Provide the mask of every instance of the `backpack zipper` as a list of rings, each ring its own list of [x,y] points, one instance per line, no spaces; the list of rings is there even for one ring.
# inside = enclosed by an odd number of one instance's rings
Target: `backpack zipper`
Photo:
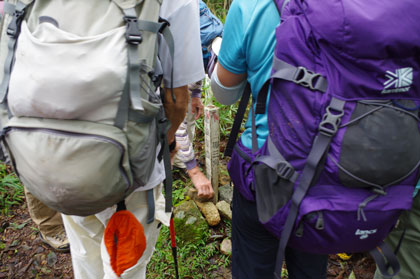
[[[305,216],[301,222],[299,224],[296,230],[296,231],[295,235],[298,237],[302,237],[303,236],[304,228],[304,222],[309,220],[313,218],[316,213],[317,217],[316,218],[315,229],[319,230],[323,230],[324,228],[324,220],[322,211],[315,211],[317,212],[312,212],[306,215]]]

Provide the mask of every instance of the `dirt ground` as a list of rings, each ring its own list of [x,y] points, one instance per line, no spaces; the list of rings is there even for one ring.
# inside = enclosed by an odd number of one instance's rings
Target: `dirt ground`
[[[55,252],[46,245],[40,241],[37,230],[29,215],[25,203],[20,206],[13,209],[13,215],[8,217],[0,216],[0,279],[7,278],[7,279],[51,278],[57,278],[68,279],[73,278],[71,260],[69,253],[59,253]],[[353,270],[356,279],[372,279],[375,268],[373,260],[365,254],[353,254],[350,259],[345,261],[341,259],[336,255],[331,255],[329,258],[328,275],[327,279],[348,279]]]

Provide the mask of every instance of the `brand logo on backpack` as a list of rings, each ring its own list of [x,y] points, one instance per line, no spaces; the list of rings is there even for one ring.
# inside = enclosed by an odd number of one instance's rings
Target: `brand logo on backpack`
[[[369,237],[369,235],[374,234],[377,232],[377,229],[369,230],[363,230],[357,229],[357,232],[356,230],[355,235],[359,236],[360,234],[360,239],[365,239]]]
[[[383,94],[394,93],[400,93],[409,91],[410,88],[413,80],[413,68],[409,67],[405,67],[407,68],[403,68],[397,69],[395,73],[388,71],[386,72],[386,76],[388,79],[384,84],[384,88],[381,93]]]

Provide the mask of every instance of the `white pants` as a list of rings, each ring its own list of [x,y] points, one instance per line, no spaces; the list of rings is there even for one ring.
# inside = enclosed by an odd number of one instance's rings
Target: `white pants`
[[[63,219],[67,235],[70,243],[71,254],[75,279],[98,279],[102,278],[110,279],[118,278],[111,268],[109,256],[105,247],[103,238],[106,225],[112,215],[116,210],[116,206],[103,211],[95,215],[84,217],[63,215]],[[139,279],[146,278],[146,267],[152,256],[160,230],[159,224],[169,225],[170,214],[165,212],[165,201],[161,191],[163,185],[154,188],[155,206],[155,220],[152,224],[147,224],[148,210],[146,192],[140,191],[135,192],[128,196],[125,201],[128,210],[133,213],[143,226],[146,237],[147,244],[144,253],[136,265],[125,271],[120,277],[124,279]]]

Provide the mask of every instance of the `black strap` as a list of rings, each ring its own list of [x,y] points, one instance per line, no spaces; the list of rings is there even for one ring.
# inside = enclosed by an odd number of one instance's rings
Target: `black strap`
[[[171,169],[170,154],[168,141],[167,134],[169,127],[169,120],[165,116],[162,108],[159,114],[160,118],[157,122],[158,124],[158,131],[161,148],[157,158],[160,162],[163,158],[165,173],[164,187],[165,189],[165,212],[172,212],[172,185],[173,181]]]
[[[292,201],[288,216],[281,234],[277,255],[275,271],[274,275],[276,279],[281,279],[281,274],[285,249],[295,224],[296,217],[297,217],[300,205],[308,190],[312,184],[318,169],[322,168],[323,156],[327,153],[331,141],[337,131],[340,118],[343,114],[343,110],[345,102],[333,97],[330,104],[327,108],[319,128],[320,132],[313,142],[312,148],[308,156],[305,166],[301,175],[299,184],[296,188],[292,196]],[[324,129],[327,125],[328,129]]]
[[[257,100],[255,113],[258,114],[265,114],[266,108],[266,103],[267,101],[270,84],[271,79],[270,79],[265,82],[257,96]]]
[[[125,200],[123,200],[117,203],[117,210],[115,211],[119,212],[117,211],[127,210],[125,202]]]
[[[147,199],[148,211],[148,215],[147,224],[151,224],[154,221],[155,217],[155,204],[154,193],[154,189],[150,189],[146,191]]]
[[[243,119],[246,111],[251,93],[251,89],[249,84],[248,82],[244,89],[238,108],[234,121],[227,145],[224,154],[224,156],[231,156],[239,133],[242,122]]]
[[[392,250],[387,244],[383,242],[381,245],[370,251],[371,256],[373,257],[377,265],[380,272],[384,278],[391,278],[395,276],[400,270],[400,266],[395,254],[394,254]],[[392,269],[392,273],[387,271],[391,268]]]
[[[401,247],[406,231],[406,228],[404,228],[398,243],[394,251],[394,254],[397,255]]]

